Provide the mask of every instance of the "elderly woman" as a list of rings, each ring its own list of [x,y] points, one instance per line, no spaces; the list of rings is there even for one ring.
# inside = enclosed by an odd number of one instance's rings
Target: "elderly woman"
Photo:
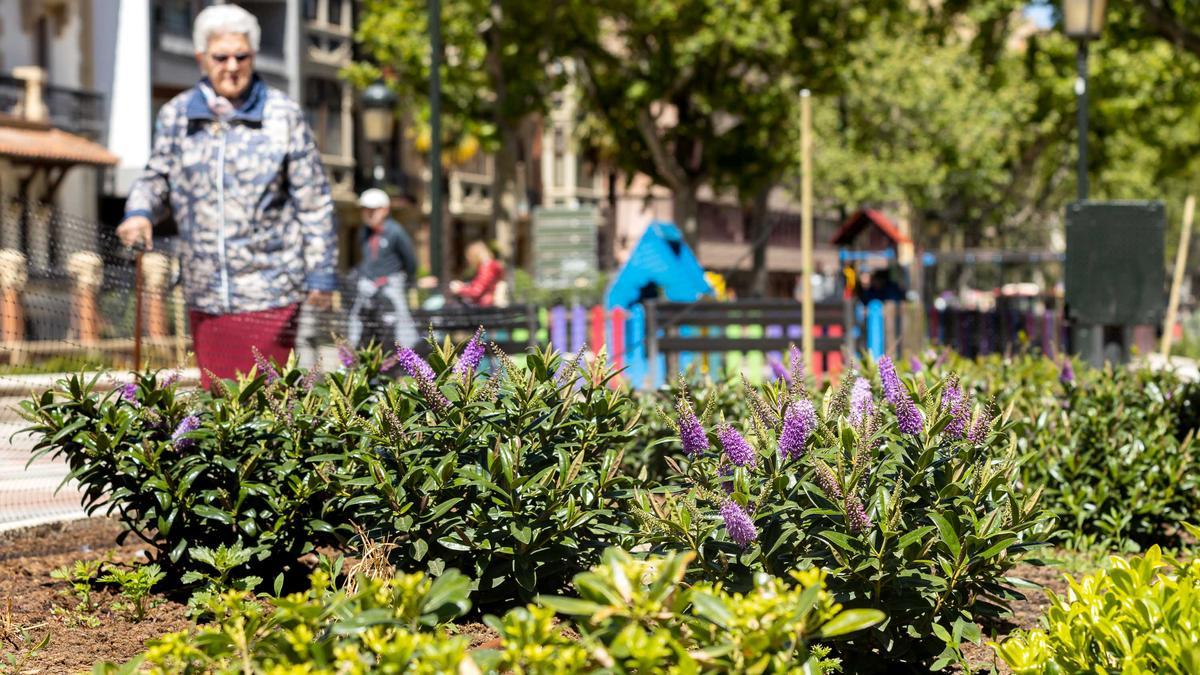
[[[249,370],[255,361],[254,349],[282,363],[294,346],[298,313],[304,301],[317,310],[327,309],[334,286],[335,227],[330,189],[313,138],[298,105],[254,74],[254,61],[262,33],[256,17],[234,4],[206,7],[196,18],[193,35],[197,61],[204,76],[196,86],[170,100],[159,112],[152,154],[142,176],[132,185],[118,235],[125,244],[152,247],[152,227],[172,217],[179,227],[184,284],[196,356],[205,387],[209,385],[209,374],[224,378]]]

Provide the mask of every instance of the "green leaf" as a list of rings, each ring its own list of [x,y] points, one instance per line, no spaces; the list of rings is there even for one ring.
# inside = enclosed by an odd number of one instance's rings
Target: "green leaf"
[[[819,637],[826,638],[836,637],[868,628],[881,622],[887,617],[883,612],[873,609],[851,609],[842,612],[829,621],[822,625],[818,633]]]
[[[947,546],[951,554],[955,559],[959,558],[961,551],[960,541],[957,533],[954,527],[946,517],[939,513],[930,513],[929,516],[934,522],[938,530],[942,540]]]

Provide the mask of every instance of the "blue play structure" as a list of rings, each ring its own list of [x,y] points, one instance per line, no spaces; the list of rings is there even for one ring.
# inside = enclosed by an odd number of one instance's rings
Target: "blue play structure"
[[[689,302],[711,293],[712,289],[704,277],[704,271],[676,225],[663,221],[652,221],[643,234],[627,260],[618,272],[607,292],[606,304],[609,309],[619,306],[630,309],[646,300],[661,299],[679,302]]]
[[[662,299],[678,302],[691,302],[713,292],[704,275],[704,270],[675,224],[664,221],[653,221],[644,232],[625,263],[618,272],[608,290],[606,297],[606,308],[622,307],[630,311],[630,328],[627,333],[628,374],[632,381],[641,382],[647,368],[654,368],[654,386],[660,385],[664,377],[665,362],[660,356],[658,364],[649,364],[646,358],[644,339],[645,318],[642,303],[647,300]],[[682,361],[684,366],[690,361],[690,355],[686,355]],[[686,334],[690,327],[680,327],[680,332]]]

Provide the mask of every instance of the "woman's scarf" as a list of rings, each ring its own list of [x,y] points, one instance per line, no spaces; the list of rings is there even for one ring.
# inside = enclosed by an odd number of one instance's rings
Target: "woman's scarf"
[[[224,96],[218,95],[208,82],[204,81],[199,84],[199,88],[204,98],[209,109],[218,120],[222,121],[226,121],[231,118],[236,111],[236,106]]]

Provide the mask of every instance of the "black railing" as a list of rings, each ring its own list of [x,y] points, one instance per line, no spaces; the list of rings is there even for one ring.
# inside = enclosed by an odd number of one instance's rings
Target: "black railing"
[[[103,99],[102,94],[53,85],[44,85],[43,90],[44,102],[49,112],[49,121],[54,127],[93,138],[99,138],[104,132]],[[24,102],[26,85],[24,80],[8,75],[0,75],[0,113],[13,114],[16,108]]]

